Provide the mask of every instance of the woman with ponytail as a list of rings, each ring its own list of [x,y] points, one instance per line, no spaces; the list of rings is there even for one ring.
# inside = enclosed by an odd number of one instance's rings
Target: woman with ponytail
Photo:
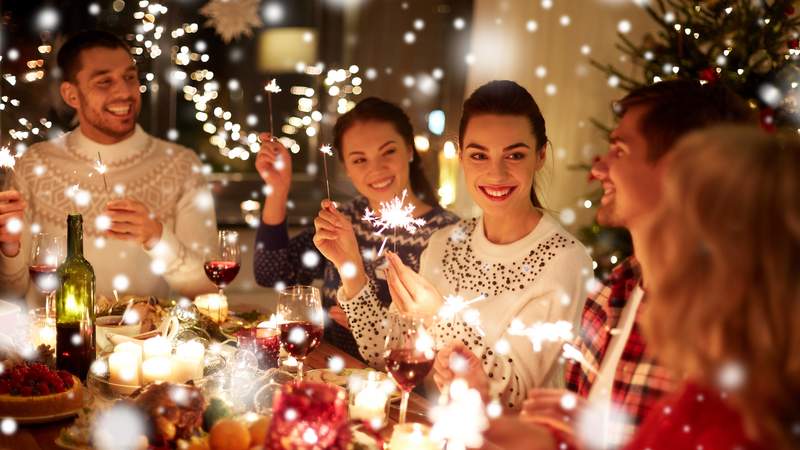
[[[315,279],[323,279],[323,303],[331,319],[325,326],[325,339],[353,356],[361,358],[344,314],[336,304],[335,294],[341,284],[346,292],[355,293],[368,286],[384,309],[391,301],[383,271],[386,261],[383,255],[376,256],[384,237],[375,235],[371,225],[360,220],[366,208],[377,210],[382,202],[387,202],[407,191],[406,202],[415,206],[414,214],[427,222],[415,235],[388,236],[387,248],[394,248],[406,264],[417,269],[420,255],[432,233],[457,221],[459,217],[441,208],[421,166],[421,161],[414,146],[414,132],[408,116],[396,105],[372,96],[363,100],[338,119],[334,127],[334,149],[350,180],[360,195],[348,203],[337,204],[325,199],[315,223],[316,229],[310,228],[289,239],[286,224],[286,206],[291,178],[291,159],[284,145],[265,137],[255,165],[264,179],[272,188],[272,194],[267,198],[257,236],[255,256],[255,273],[258,283],[264,286],[274,286],[280,282],[286,285],[311,283]],[[320,258],[317,248],[326,258]]]

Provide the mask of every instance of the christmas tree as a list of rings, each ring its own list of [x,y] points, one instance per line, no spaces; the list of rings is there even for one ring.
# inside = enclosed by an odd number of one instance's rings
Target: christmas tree
[[[640,69],[638,78],[625,75],[612,65],[592,61],[593,65],[607,74],[610,83],[628,91],[652,83],[675,78],[695,79],[703,83],[722,83],[746,99],[753,108],[759,110],[762,126],[770,131],[782,128],[800,131],[800,70],[797,65],[800,58],[800,19],[795,13],[794,0],[738,0],[734,1],[654,0],[642,6],[656,23],[656,31],[645,35],[641,43],[635,44],[620,32],[618,48]],[[625,230],[604,228],[595,223],[580,230],[580,238],[592,248],[599,276],[605,275],[615,262],[630,254],[632,246]],[[592,201],[599,199],[600,191]]]

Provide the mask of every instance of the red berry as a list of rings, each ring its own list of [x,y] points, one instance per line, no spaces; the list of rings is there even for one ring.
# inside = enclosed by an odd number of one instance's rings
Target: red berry
[[[32,388],[28,386],[23,386],[25,387],[21,387],[19,390],[20,395],[25,396],[32,396],[33,394],[33,390]]]

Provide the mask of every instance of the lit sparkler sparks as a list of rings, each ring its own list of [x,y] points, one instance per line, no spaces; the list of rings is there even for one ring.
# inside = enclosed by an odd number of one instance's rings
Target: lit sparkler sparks
[[[98,151],[97,155],[97,159],[95,169],[98,173],[102,175],[105,191],[107,194],[109,191],[109,189],[106,175],[107,167],[102,161],[100,153]]]
[[[598,369],[588,362],[581,352],[576,347],[569,343],[564,343],[562,349],[563,350],[562,355],[565,359],[569,359],[574,361],[578,363],[589,371],[595,374],[598,374]]]
[[[277,84],[276,79],[272,79],[264,88],[267,93],[268,101],[269,122],[270,128],[270,136],[274,136],[273,122],[272,99],[272,94],[274,93],[276,94],[281,92],[280,88]]]
[[[448,295],[444,297],[444,303],[438,312],[438,316],[443,319],[452,319],[461,314],[465,322],[475,328],[478,333],[485,336],[485,333],[482,328],[480,322],[480,317],[477,310],[469,308],[470,305],[485,300],[485,296],[481,295],[468,301],[464,300],[464,298],[458,295]]]
[[[430,416],[432,424],[431,436],[438,441],[446,441],[446,449],[451,450],[482,447],[483,443],[483,433],[489,426],[489,422],[481,395],[477,390],[469,388],[468,384],[463,379],[457,379],[452,382],[438,405],[431,409]]]
[[[520,320],[516,319],[512,321],[508,331],[510,335],[523,336],[527,337],[532,343],[534,352],[540,352],[542,349],[542,343],[547,342],[568,341],[573,339],[572,327],[572,323],[567,321],[547,322],[537,322],[527,328]]]
[[[414,204],[403,205],[408,191],[404,189],[400,198],[396,197],[388,202],[381,202],[379,210],[377,212],[366,208],[362,220],[369,222],[374,227],[379,229],[373,233],[376,235],[382,235],[383,231],[390,229],[395,231],[399,228],[404,229],[411,234],[414,234],[418,228],[425,225],[425,221],[420,218],[414,218],[412,214],[415,208]],[[388,237],[385,236],[377,256],[381,255],[387,241]]]
[[[329,201],[331,199],[328,175],[327,162],[327,156],[334,156],[330,145],[326,144],[320,147],[320,152],[323,153],[323,158],[325,179],[327,192],[327,197]]]
[[[5,168],[14,169],[16,161],[16,157],[10,153],[10,149],[6,146],[3,146],[0,150],[0,168]]]

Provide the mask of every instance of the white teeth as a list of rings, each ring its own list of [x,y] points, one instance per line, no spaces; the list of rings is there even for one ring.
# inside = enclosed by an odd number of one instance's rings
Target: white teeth
[[[487,188],[484,188],[484,191],[489,195],[495,197],[503,197],[507,195],[511,190],[510,188],[499,190]]]
[[[394,179],[390,178],[380,183],[376,183],[370,184],[370,186],[377,189],[381,189],[386,187],[390,185],[393,180]]]
[[[109,107],[107,108],[110,113],[117,115],[124,115],[129,113],[131,107],[127,106],[125,107]]]

